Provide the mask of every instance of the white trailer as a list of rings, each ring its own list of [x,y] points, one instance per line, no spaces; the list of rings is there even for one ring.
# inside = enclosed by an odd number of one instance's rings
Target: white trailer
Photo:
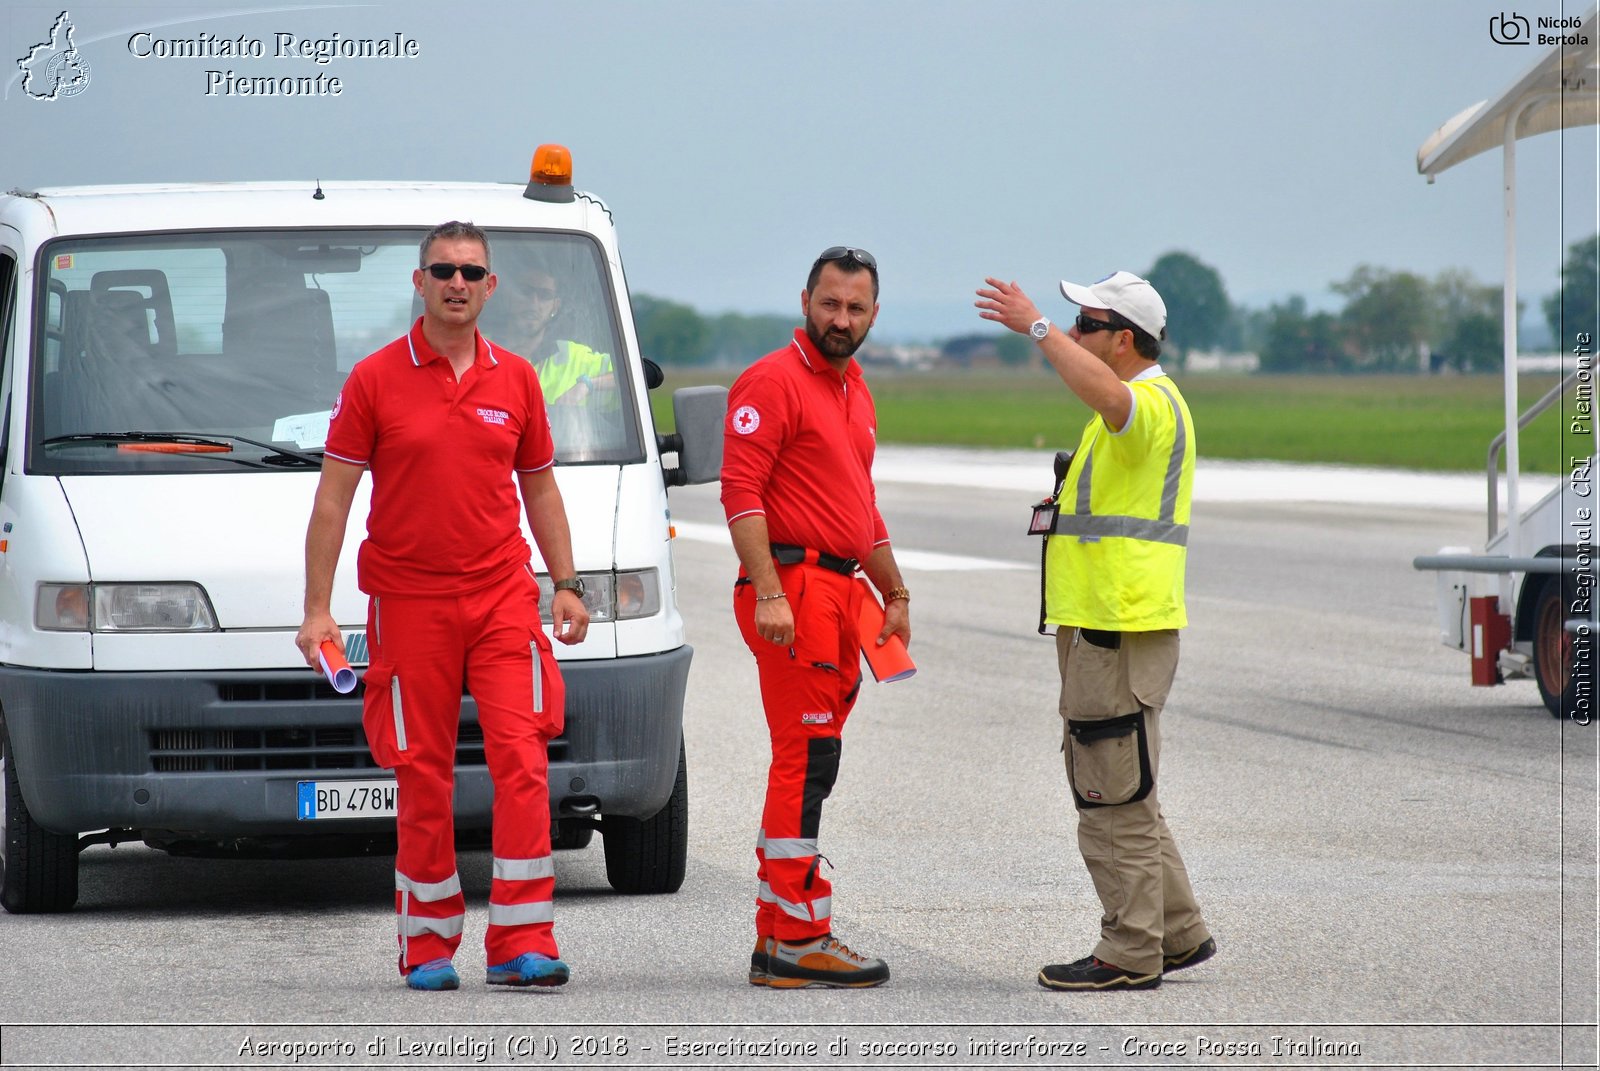
[[[1499,149],[1503,159],[1505,243],[1504,327],[1505,429],[1489,446],[1487,457],[1487,534],[1481,550],[1452,546],[1414,560],[1416,569],[1438,571],[1438,602],[1442,642],[1471,655],[1473,685],[1495,685],[1512,678],[1533,677],[1551,714],[1587,723],[1594,718],[1600,626],[1596,597],[1595,532],[1600,501],[1595,492],[1594,338],[1584,331],[1560,342],[1573,359],[1560,384],[1524,411],[1518,400],[1516,240],[1516,144],[1521,138],[1600,123],[1600,71],[1597,67],[1597,15],[1593,7],[1577,27],[1558,28],[1558,41],[1500,96],[1469,107],[1445,123],[1418,150],[1418,170],[1431,184],[1439,173],[1480,154]],[[1542,412],[1559,404],[1565,469],[1556,487],[1525,510],[1521,504],[1519,431]],[[1505,460],[1505,521],[1501,522],[1497,467],[1502,448]]]

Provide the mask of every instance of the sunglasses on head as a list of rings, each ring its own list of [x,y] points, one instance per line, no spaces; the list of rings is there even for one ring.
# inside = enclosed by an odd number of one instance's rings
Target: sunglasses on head
[[[426,270],[436,279],[442,281],[450,281],[458,271],[467,283],[475,283],[483,280],[488,273],[488,268],[472,264],[463,264],[459,265],[448,262],[435,262],[426,266]]]
[[[844,260],[852,260],[867,268],[875,271],[877,267],[875,258],[868,252],[862,249],[844,246],[833,246],[824,250],[817,259],[821,262]]]
[[[1076,318],[1076,325],[1081,334],[1088,334],[1103,330],[1112,331],[1119,331],[1125,329],[1121,324],[1110,321],[1095,319],[1081,313]]]

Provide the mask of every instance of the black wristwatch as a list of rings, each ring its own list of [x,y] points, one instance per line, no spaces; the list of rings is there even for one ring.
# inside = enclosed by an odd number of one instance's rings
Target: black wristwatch
[[[572,591],[581,599],[586,595],[586,586],[581,576],[574,576],[569,578],[555,581],[552,589],[556,591],[568,590]]]

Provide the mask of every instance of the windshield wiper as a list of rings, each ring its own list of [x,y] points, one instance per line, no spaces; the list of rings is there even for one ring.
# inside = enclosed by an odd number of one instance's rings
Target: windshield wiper
[[[306,452],[227,433],[218,433],[211,435],[142,431],[82,433],[58,436],[43,441],[44,447],[94,442],[162,445],[169,444],[179,447],[194,447],[194,453],[223,453],[232,451],[234,442],[256,447],[266,452],[272,460],[251,462],[235,458],[226,459],[248,464],[274,464],[320,468],[322,463],[321,452]]]
[[[292,462],[316,468],[321,468],[323,458],[323,450],[306,451],[291,449],[274,444],[230,434],[226,436],[235,441],[260,448],[268,452],[281,462]]]
[[[231,451],[231,444],[214,439],[191,434],[135,431],[118,432],[98,432],[63,435],[44,440],[43,445],[48,446],[92,442],[123,443],[168,443]]]

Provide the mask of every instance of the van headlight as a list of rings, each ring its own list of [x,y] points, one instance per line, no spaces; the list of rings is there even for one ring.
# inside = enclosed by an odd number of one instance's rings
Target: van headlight
[[[215,615],[203,589],[195,583],[159,583],[53,584],[39,584],[36,606],[36,627],[46,631],[135,632],[210,632],[218,630]]]
[[[654,616],[661,612],[661,595],[658,570],[654,568],[616,573],[608,572],[580,572],[585,585],[584,605],[590,616],[591,623],[622,621]],[[549,621],[554,594],[550,578],[545,574],[538,574],[540,589],[540,616],[545,621]]]

